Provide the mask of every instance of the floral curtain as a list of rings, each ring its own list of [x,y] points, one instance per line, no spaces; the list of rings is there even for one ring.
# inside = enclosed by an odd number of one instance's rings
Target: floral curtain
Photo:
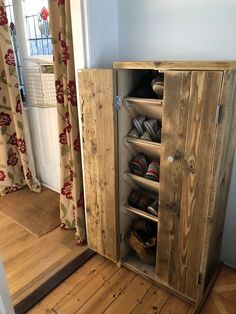
[[[27,150],[25,141],[22,112],[22,102],[19,94],[19,90],[14,53],[11,38],[10,31],[8,25],[8,20],[4,4],[4,1],[0,1],[0,195],[4,195],[18,190],[27,184],[32,191],[39,192],[41,191],[41,187],[39,181],[33,177],[29,165],[27,155]]]
[[[59,133],[60,153],[61,175],[60,215],[63,228],[68,229],[76,228],[77,245],[86,244],[85,217],[84,212],[81,159],[80,142],[78,116],[75,76],[71,21],[70,0],[48,0],[53,49],[55,76],[55,81],[56,95],[58,106],[58,119]]]

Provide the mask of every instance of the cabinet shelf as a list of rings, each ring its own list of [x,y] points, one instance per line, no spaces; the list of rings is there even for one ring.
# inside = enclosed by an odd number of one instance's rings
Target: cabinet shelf
[[[160,121],[162,120],[163,102],[163,100],[159,99],[140,98],[130,97],[126,97],[124,98],[125,102],[125,105],[128,110],[133,113],[132,116],[138,115],[142,115],[146,116],[150,118],[154,118]]]
[[[160,191],[159,190],[160,183],[155,181],[150,180],[143,177],[132,174],[133,173],[126,172],[124,175],[124,180],[132,179],[132,180],[142,188],[152,193],[156,193]]]
[[[158,222],[158,217],[153,215],[152,214],[141,210],[131,206],[129,204],[125,204],[124,206],[126,210],[134,213],[147,219],[151,220],[155,222]]]
[[[130,97],[125,97],[125,100],[130,103],[133,104],[145,104],[161,106],[163,105],[163,99],[146,98]]]
[[[121,264],[125,266],[129,269],[138,273],[143,276],[148,277],[152,279],[155,278],[155,265],[150,265],[145,263],[141,260],[139,258],[133,251],[130,251],[126,256],[122,258],[121,263]]]
[[[160,143],[146,141],[141,139],[134,139],[128,136],[124,138],[124,141],[126,141],[126,143],[130,143],[137,150],[144,153],[152,158],[160,160],[158,159],[160,159],[162,147]]]

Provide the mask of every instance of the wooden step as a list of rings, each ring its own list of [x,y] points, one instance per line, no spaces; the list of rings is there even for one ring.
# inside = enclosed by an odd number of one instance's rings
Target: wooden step
[[[155,222],[158,222],[158,217],[153,215],[152,214],[136,208],[129,205],[130,204],[125,204],[124,206],[127,211],[130,211],[134,213],[147,219],[151,220]]]
[[[159,189],[160,183],[155,181],[150,180],[143,177],[132,174],[133,173],[126,172],[124,175],[124,180],[131,179],[142,188],[152,193],[158,193],[159,191]]]

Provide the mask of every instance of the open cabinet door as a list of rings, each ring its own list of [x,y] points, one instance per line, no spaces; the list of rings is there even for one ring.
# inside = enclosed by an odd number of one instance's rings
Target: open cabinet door
[[[79,87],[82,125],[83,149],[83,155],[85,191],[85,206],[87,221],[87,234],[89,247],[98,253],[116,262],[118,258],[117,253],[117,221],[117,207],[116,202],[117,198],[116,169],[116,113],[113,104],[114,71],[110,69],[86,69],[79,72]]]

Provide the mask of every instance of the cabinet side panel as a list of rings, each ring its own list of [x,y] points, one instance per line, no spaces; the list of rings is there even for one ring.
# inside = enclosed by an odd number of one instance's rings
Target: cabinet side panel
[[[157,270],[157,276],[161,275],[158,268],[163,257],[160,251],[161,246],[165,245],[165,237],[168,238],[168,245],[165,249],[166,258],[169,258],[164,280],[168,280],[168,284],[191,299],[196,301],[198,288],[198,282],[203,245],[203,237],[207,218],[208,204],[212,174],[212,162],[214,155],[217,127],[215,123],[216,109],[219,101],[222,78],[222,72],[192,71],[190,80],[179,86],[172,83],[177,80],[184,80],[180,76],[185,74],[176,72],[172,73],[167,72],[165,78],[165,93],[163,117],[163,154],[161,162],[160,195],[160,202],[159,251]],[[168,162],[168,156],[177,156],[173,162]],[[169,224],[166,230],[165,224]]]
[[[217,132],[217,140],[215,154],[213,163],[214,165],[213,177],[209,202],[208,223],[206,227],[203,257],[201,268],[202,268],[201,272],[206,275],[205,281],[202,286],[202,291],[209,280],[212,273],[219,262],[221,245],[226,207],[230,181],[234,157],[236,138],[236,71],[225,71],[224,76],[220,104],[221,108],[220,119]]]
[[[98,70],[88,69],[79,73],[79,85],[82,127],[84,171],[85,192],[86,190],[85,200],[87,223],[87,230],[89,247],[98,253],[114,261],[117,261],[117,215],[116,200],[117,196],[116,187],[116,116],[113,104],[113,71],[100,69]]]

